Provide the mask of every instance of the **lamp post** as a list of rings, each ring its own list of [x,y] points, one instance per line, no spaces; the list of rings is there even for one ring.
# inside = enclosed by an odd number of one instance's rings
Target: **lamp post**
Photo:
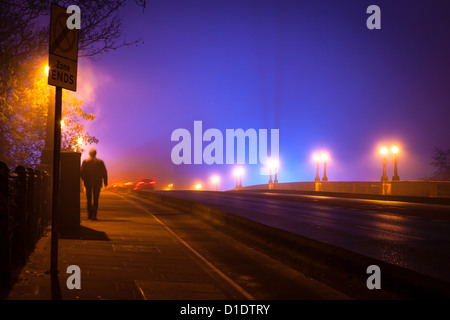
[[[269,187],[270,189],[273,185],[278,183],[277,175],[277,171],[279,164],[278,160],[274,159],[269,159],[268,164],[268,165],[270,172]],[[272,172],[274,172],[275,176],[274,175],[274,180],[272,180]]]
[[[279,161],[278,160],[274,160],[274,167],[275,173],[274,180],[274,184],[278,184],[277,174],[279,165]]]
[[[239,172],[240,173],[239,176],[239,189],[242,189],[242,179],[243,169],[240,169]]]
[[[215,191],[218,191],[218,183],[220,179],[218,176],[214,176],[211,178],[211,182],[214,184],[215,188]]]
[[[272,171],[275,170],[276,167],[275,160],[271,159],[270,158],[268,162],[267,160],[267,165],[269,168],[269,172],[270,176],[269,181],[269,189],[272,189],[273,184],[272,175]],[[276,178],[275,179],[276,181]]]
[[[270,178],[269,181],[269,189],[273,183],[272,176],[272,164],[270,160],[269,165]]]
[[[243,169],[239,167],[234,170],[234,174],[236,177],[236,187],[235,189],[237,190],[241,188],[242,188],[242,184],[241,177],[243,173]]]
[[[392,181],[399,181],[400,179],[398,174],[397,165],[398,157],[397,155],[399,151],[399,148],[397,146],[393,146],[391,150],[394,155],[394,174],[392,178]]]
[[[321,154],[321,159],[323,160],[324,168],[324,174],[322,180],[324,182],[328,181],[327,175],[326,172],[326,166],[328,158],[328,154],[324,152],[324,153]]]
[[[316,163],[316,173],[315,182],[320,182],[319,169],[319,162],[320,158],[319,154],[315,153],[313,157]]]
[[[383,174],[381,178],[381,181],[388,181],[388,178],[386,172],[386,156],[388,152],[388,149],[386,147],[382,147],[380,150],[381,155],[382,153],[383,159]]]

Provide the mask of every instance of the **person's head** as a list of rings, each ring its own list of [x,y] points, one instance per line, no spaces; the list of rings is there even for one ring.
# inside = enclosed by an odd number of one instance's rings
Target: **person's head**
[[[95,158],[97,153],[97,152],[93,147],[91,150],[90,148],[89,155],[91,158]]]

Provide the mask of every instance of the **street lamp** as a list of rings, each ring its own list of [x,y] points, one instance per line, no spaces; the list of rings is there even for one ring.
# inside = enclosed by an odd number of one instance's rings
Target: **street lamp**
[[[319,154],[315,153],[313,157],[316,163],[316,173],[315,182],[320,182],[319,170],[319,166],[320,156]]]
[[[324,182],[328,181],[328,179],[326,173],[326,166],[328,158],[328,154],[324,152],[321,155],[321,159],[323,160],[324,166],[324,174],[322,180]]]
[[[270,174],[269,183],[269,187],[270,189],[273,183],[272,176],[272,170],[276,169],[275,168],[275,161],[271,159],[268,159],[267,165],[269,169]]]
[[[173,183],[169,184],[165,189],[166,191],[174,189],[173,188]]]
[[[275,172],[274,180],[274,184],[278,184],[277,173],[279,166],[279,160],[275,159],[274,161],[273,159],[273,164]]]
[[[217,176],[213,176],[211,179],[211,181],[215,186],[215,191],[218,191],[218,183],[220,180],[221,179]]]
[[[239,167],[234,170],[234,174],[236,177],[236,190],[237,190],[243,187],[242,186],[241,177],[243,173],[243,169],[240,167]]]
[[[397,146],[393,146],[391,150],[394,155],[394,174],[392,178],[393,181],[399,181],[400,179],[398,175],[397,165],[398,157],[399,148]]]
[[[80,150],[81,152],[84,141],[82,137],[79,137],[77,140],[77,144],[78,145],[74,146],[74,151],[77,152],[75,151]]]
[[[388,181],[388,178],[386,172],[386,156],[388,152],[388,149],[386,147],[382,147],[381,149],[380,147],[380,153],[382,154],[383,158],[383,174],[381,178],[381,181]]]

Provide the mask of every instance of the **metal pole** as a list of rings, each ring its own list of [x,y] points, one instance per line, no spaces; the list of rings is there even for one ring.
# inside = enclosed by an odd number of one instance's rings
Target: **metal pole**
[[[386,172],[386,156],[384,156],[383,159],[383,174],[381,180],[384,181],[388,181],[388,178]]]
[[[61,120],[62,98],[62,87],[56,87],[55,102],[54,132],[54,141],[53,164],[53,182],[52,205],[52,218],[51,241],[51,261],[50,272],[53,277],[58,274],[58,249],[59,227],[58,211],[59,203],[59,192],[60,170],[60,160],[61,138]]]
[[[316,182],[320,182],[319,169],[319,161],[316,161],[316,175],[315,180]]]
[[[398,159],[397,158],[397,154],[394,154],[394,175],[392,179],[393,181],[397,181],[400,180],[398,174],[397,163]]]
[[[275,171],[274,184],[278,184],[277,174],[278,168],[279,167],[275,167]]]
[[[324,174],[322,180],[322,181],[326,181],[324,182],[328,181],[327,175],[326,172],[326,161],[324,161]]]

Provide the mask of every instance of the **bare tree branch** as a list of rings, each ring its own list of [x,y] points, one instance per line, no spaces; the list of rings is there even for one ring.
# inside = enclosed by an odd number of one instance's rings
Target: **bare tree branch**
[[[31,164],[35,163],[43,143],[43,134],[45,123],[41,118],[47,115],[43,113],[47,109],[46,102],[40,102],[42,109],[31,108],[26,104],[36,104],[35,98],[22,101],[18,98],[25,88],[34,87],[38,69],[42,69],[42,60],[46,58],[48,53],[50,7],[53,1],[47,0],[0,0],[0,160],[13,164],[19,162]],[[82,27],[79,33],[79,56],[91,58],[112,50],[137,43],[139,40],[127,41],[122,36],[122,18],[119,12],[128,4],[126,0],[109,0],[77,1],[56,1],[56,3],[64,7],[74,4],[80,6]],[[83,126],[76,126],[78,131],[74,131],[83,136],[86,141],[97,142],[95,138],[83,133]],[[146,4],[146,0],[134,0],[132,4],[140,6],[144,11]],[[73,137],[69,137],[68,144],[73,143]],[[35,117],[29,117],[34,112]],[[20,104],[22,110],[17,109]],[[42,112],[36,113],[38,109]]]

